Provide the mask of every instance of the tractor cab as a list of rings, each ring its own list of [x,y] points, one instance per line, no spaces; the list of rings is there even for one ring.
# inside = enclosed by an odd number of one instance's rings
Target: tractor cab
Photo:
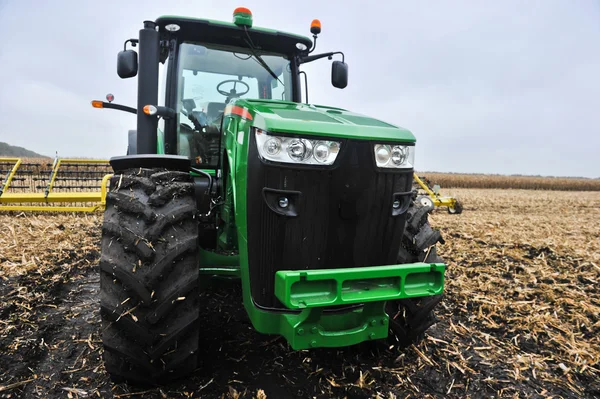
[[[241,6],[234,11],[232,23],[176,16],[163,16],[154,21],[146,21],[138,39],[128,39],[118,57],[118,73],[121,78],[138,77],[138,131],[130,135],[128,155],[151,153],[186,156],[191,161],[192,167],[207,170],[218,170],[223,157],[221,141],[223,118],[228,106],[240,99],[250,99],[291,103],[301,103],[300,64],[326,57],[330,58],[339,52],[309,55],[314,49],[321,26],[319,20],[313,20],[311,27],[314,42],[307,37],[253,26],[252,12]],[[331,80],[335,87],[344,88],[347,84],[347,64],[334,60]],[[129,42],[134,47],[140,45],[138,62],[138,52],[126,48]],[[117,108],[112,104],[106,108]],[[159,117],[148,119],[148,115]]]
[[[179,122],[176,126],[177,132],[177,154],[189,157],[197,167],[214,169],[219,165],[221,129],[225,107],[238,99],[251,99],[293,101],[294,88],[290,55],[263,50],[255,52],[264,62],[266,67],[259,63],[253,54],[248,48],[228,46],[212,43],[186,41],[179,45],[177,75],[178,89],[176,107]]]

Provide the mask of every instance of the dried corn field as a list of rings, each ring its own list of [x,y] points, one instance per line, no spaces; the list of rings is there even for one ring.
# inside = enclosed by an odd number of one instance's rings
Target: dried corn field
[[[600,397],[600,224],[600,192],[446,189],[443,194],[454,195],[464,203],[464,214],[450,215],[440,208],[431,215],[432,226],[440,228],[447,242],[438,250],[448,263],[446,295],[438,312],[439,322],[429,330],[426,338],[420,345],[400,352],[391,344],[371,342],[347,348],[293,352],[282,338],[260,335],[253,330],[240,304],[241,294],[237,284],[222,282],[205,292],[201,358],[205,360],[192,378],[158,389],[111,384],[101,363],[97,268],[101,215],[60,215],[0,214],[0,398],[314,398],[462,398],[466,397],[587,398]]]
[[[600,191],[600,177],[594,179],[588,178],[552,177],[526,176],[493,175],[473,174],[461,174],[447,173],[425,172],[418,172],[418,175],[427,177],[432,184],[437,184],[444,188],[486,188],[541,190],[592,191]]]

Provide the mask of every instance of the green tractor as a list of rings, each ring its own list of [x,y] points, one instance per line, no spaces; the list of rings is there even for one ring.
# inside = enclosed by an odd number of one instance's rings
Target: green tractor
[[[436,244],[443,241],[440,232],[431,228],[427,217],[432,208],[418,203],[412,187],[415,138],[408,130],[339,108],[311,104],[300,95],[309,88],[300,66],[324,58],[341,57],[332,63],[331,85],[342,90],[347,85],[348,69],[341,52],[313,54],[321,25],[317,19],[311,25],[312,38],[253,26],[252,13],[246,8],[235,9],[232,23],[167,15],[145,23],[137,39],[128,39],[118,57],[118,75],[122,78],[138,77],[137,108],[94,100],[94,107],[124,110],[137,114],[137,130],[130,131],[127,155],[110,158],[114,172],[106,199],[100,259],[102,336],[105,368],[114,380],[145,384],[159,384],[191,374],[204,359],[198,358],[204,315],[200,313],[201,290],[217,277],[240,278],[243,292],[243,305],[254,328],[261,333],[283,335],[293,350],[354,345],[366,341],[390,339],[395,348],[418,342],[436,319],[433,312],[443,295],[445,265],[436,252]]]

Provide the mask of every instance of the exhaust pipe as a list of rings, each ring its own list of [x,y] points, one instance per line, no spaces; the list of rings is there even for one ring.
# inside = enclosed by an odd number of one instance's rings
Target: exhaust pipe
[[[144,28],[139,31],[139,56],[137,114],[137,154],[156,154],[157,150],[157,135],[158,119],[154,116],[148,115],[143,112],[144,105],[156,105],[158,101],[159,48],[159,33],[156,28],[157,25],[151,21],[144,21]]]

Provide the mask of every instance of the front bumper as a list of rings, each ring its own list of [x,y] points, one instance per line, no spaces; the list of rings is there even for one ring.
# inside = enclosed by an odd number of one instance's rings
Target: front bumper
[[[350,268],[295,271],[283,270],[278,271],[275,276],[275,295],[287,309],[302,309],[300,313],[283,315],[280,331],[295,350],[313,347],[336,347],[352,345],[365,341],[386,338],[388,334],[389,318],[384,309],[386,301],[437,295],[443,293],[445,265],[440,263],[413,263],[408,264]],[[360,308],[344,313],[324,313],[323,308],[328,307],[354,304],[363,304]]]

